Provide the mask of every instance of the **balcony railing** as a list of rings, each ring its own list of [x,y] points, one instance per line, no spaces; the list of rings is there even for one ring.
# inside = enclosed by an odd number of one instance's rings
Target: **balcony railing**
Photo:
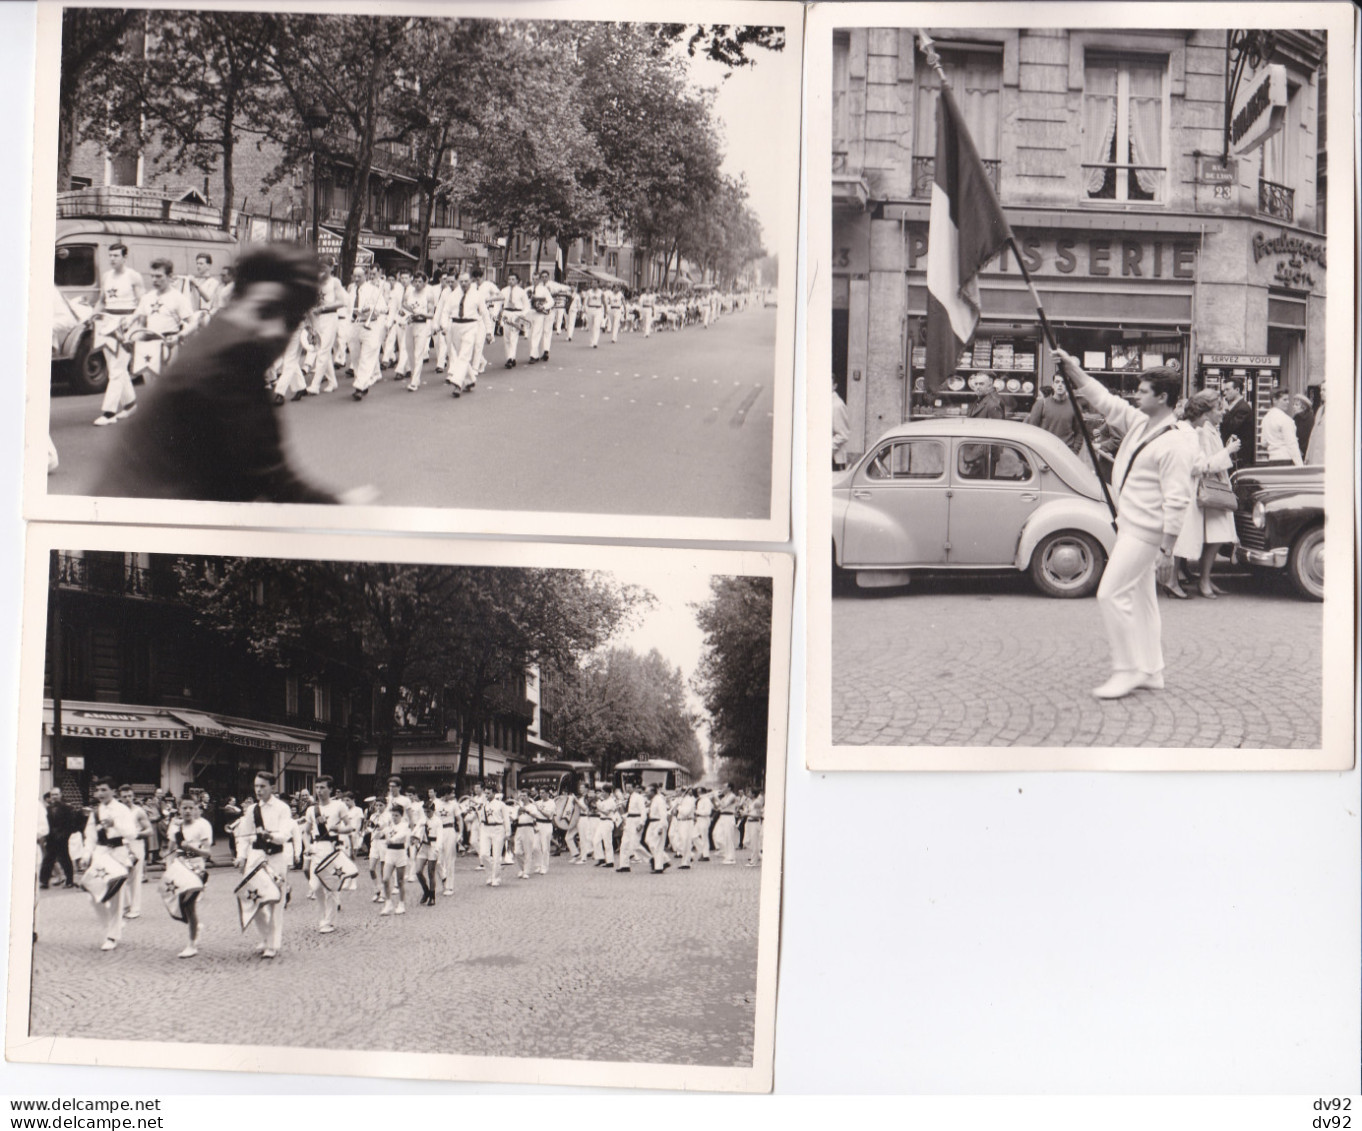
[[[111,558],[92,558],[59,553],[57,567],[57,584],[64,587],[143,599],[173,599],[177,594],[177,577],[169,570],[147,568]]]
[[[935,177],[935,161],[934,157],[914,157],[913,162],[913,183],[912,194],[914,198],[930,198]],[[1000,160],[980,160],[996,193],[999,189]]]
[[[1260,213],[1277,218],[1289,223],[1294,222],[1294,189],[1263,179],[1259,179],[1258,207]]]

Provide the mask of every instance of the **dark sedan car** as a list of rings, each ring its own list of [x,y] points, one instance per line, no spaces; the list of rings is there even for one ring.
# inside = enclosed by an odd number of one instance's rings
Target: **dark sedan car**
[[[1235,550],[1236,560],[1256,568],[1285,569],[1295,589],[1307,599],[1322,600],[1324,592],[1324,470],[1322,466],[1267,466],[1250,467],[1234,474],[1233,483],[1238,501],[1235,517],[1239,544]]]

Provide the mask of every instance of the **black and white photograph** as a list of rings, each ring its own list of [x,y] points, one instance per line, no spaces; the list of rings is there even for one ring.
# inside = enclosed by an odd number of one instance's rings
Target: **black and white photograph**
[[[1127,26],[1130,9],[1095,11],[1109,26],[894,26],[859,8],[867,26],[820,27],[809,75],[812,114],[810,184],[830,195],[810,201],[810,277],[826,262],[809,318],[810,766],[817,768],[984,768],[995,765],[1255,769],[1352,765],[1352,729],[1345,716],[1352,638],[1325,632],[1352,624],[1352,379],[1351,174],[1331,202],[1328,173],[1351,149],[1350,42],[1325,9],[1290,6],[1292,26]],[[1331,91],[1347,128],[1328,133]],[[1328,271],[1330,245],[1338,245],[1343,270]]]
[[[714,3],[636,7],[594,4],[565,19],[563,7],[432,5],[271,9],[44,5],[40,12],[32,289],[53,299],[32,304],[26,466],[29,517],[480,532],[784,541],[788,537],[802,16],[799,5]]]
[[[771,1088],[791,570],[783,556],[404,542],[400,560],[373,561],[360,539],[56,527],[38,527],[31,538],[19,796],[14,892],[13,935],[7,1051],[11,1058],[75,1063],[762,1091]],[[112,993],[123,1003],[176,1003],[175,1008],[90,1009]]]

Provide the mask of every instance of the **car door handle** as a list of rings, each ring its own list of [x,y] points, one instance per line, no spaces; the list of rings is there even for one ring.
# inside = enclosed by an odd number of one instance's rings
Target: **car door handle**
[[[1033,492],[1025,492],[1020,495],[1020,498],[1024,501],[1036,501],[1038,495]]]
[[[851,492],[853,498],[860,499],[868,499],[874,496],[870,490],[860,489],[856,489]]]

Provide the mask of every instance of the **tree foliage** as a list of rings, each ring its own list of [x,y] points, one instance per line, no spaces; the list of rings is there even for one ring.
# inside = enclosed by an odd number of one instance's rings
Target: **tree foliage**
[[[686,765],[697,778],[702,772],[702,755],[696,731],[696,721],[686,704],[686,688],[680,669],[669,664],[655,649],[643,656],[631,649],[615,647],[593,657],[565,680],[564,696],[557,715],[557,737],[567,757],[594,762],[607,774],[618,762],[635,758],[662,758]]]
[[[773,588],[770,578],[717,577],[712,580],[710,601],[696,607],[698,622],[705,635],[705,647],[694,684],[712,718],[711,732],[717,756],[744,767],[752,780],[762,781],[766,761],[770,689],[770,667]]]
[[[497,710],[515,707],[494,697],[495,689],[531,663],[571,664],[608,638],[643,598],[638,591],[585,571],[440,566],[396,563],[301,561],[259,558],[181,559],[178,565],[183,594],[201,623],[231,638],[248,652],[306,679],[337,669],[351,671],[356,684],[372,689],[376,706],[372,726],[377,753],[376,774],[380,780],[391,771],[395,709],[403,686],[440,687],[462,720],[460,778],[465,774],[471,734]]]

